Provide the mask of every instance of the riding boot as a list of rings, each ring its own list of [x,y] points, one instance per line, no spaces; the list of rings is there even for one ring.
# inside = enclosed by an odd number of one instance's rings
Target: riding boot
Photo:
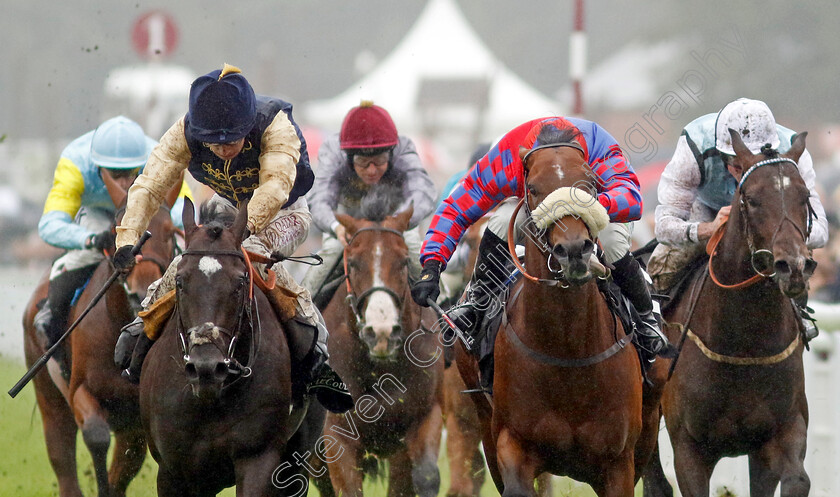
[[[123,327],[119,336],[115,347],[114,356],[115,365],[122,370],[128,368],[135,348],[138,340],[139,335],[143,334],[144,328],[143,321],[140,317],[136,317],[133,321]]]
[[[808,296],[806,292],[803,296],[791,299],[802,323],[802,337],[806,347],[809,349],[809,342],[818,336],[819,332],[815,318],[812,317],[813,309],[807,306]]]
[[[652,300],[649,288],[649,279],[631,253],[627,253],[624,257],[613,263],[614,269],[612,273],[615,282],[634,307],[640,318],[640,326],[637,326],[637,343],[642,351],[642,356],[647,362],[652,363],[658,354],[664,357],[673,357],[675,350],[660,329],[660,318],[658,310],[658,303]]]
[[[137,336],[137,340],[131,357],[130,366],[122,371],[121,376],[125,378],[130,382],[134,384],[139,384],[142,367],[144,360],[150,349],[155,342],[149,338],[141,331]],[[125,329],[131,326],[136,326],[137,319],[122,329]],[[142,331],[142,321],[140,321],[140,327]]]
[[[93,265],[63,272],[51,280],[49,284],[47,300],[44,307],[49,308],[46,312],[48,319],[41,325],[46,338],[45,348],[48,349],[57,343],[66,330],[67,320],[73,299],[77,290],[85,284],[97,266]],[[70,373],[70,366],[66,352],[66,345],[57,348],[52,357],[61,367],[61,372],[65,379],[69,379]]]
[[[467,300],[455,306],[447,312],[448,317],[457,325],[460,330],[478,342],[484,333],[481,325],[486,317],[491,317],[503,308],[499,296],[504,289],[506,282],[510,275],[511,260],[507,248],[507,243],[488,229],[484,234],[480,243],[475,268],[466,291]],[[453,332],[447,327],[443,332],[448,334]]]
[[[318,342],[318,328],[300,318],[287,319],[283,324],[287,337],[292,363],[293,377],[293,396],[297,402],[303,393],[314,395],[325,408],[335,413],[343,413],[353,408],[354,402],[345,384],[334,370],[327,364],[327,356]]]

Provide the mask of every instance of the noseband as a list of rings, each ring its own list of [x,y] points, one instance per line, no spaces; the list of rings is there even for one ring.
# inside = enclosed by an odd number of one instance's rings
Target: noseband
[[[258,313],[253,312],[256,302],[254,295],[254,268],[246,251],[210,250],[188,250],[183,252],[182,256],[230,256],[238,258],[245,263],[248,275],[248,291],[242,300],[238,303],[236,312],[237,318],[236,330],[233,332],[225,328],[213,325],[211,329],[230,338],[229,344],[225,347],[223,342],[217,338],[208,339],[219,351],[223,356],[223,362],[228,368],[228,373],[243,378],[249,377],[252,373],[251,365],[255,362],[256,350],[255,338],[251,340],[249,355],[247,365],[241,364],[234,356],[241,333],[246,324],[255,333],[255,337],[259,336],[260,327]],[[191,349],[196,345],[192,340],[188,340],[187,333],[194,329],[185,330],[180,309],[180,302],[176,301],[177,325],[184,363],[189,362]],[[198,331],[204,330],[210,323],[206,323],[198,327]],[[254,327],[254,315],[257,315],[257,325]]]
[[[378,226],[371,226],[358,229],[344,248],[343,261],[347,293],[346,302],[353,312],[356,322],[356,326],[359,331],[364,327],[364,320],[361,315],[361,308],[369,296],[376,292],[384,292],[392,298],[396,305],[399,313],[402,314],[403,301],[402,297],[393,290],[385,286],[373,286],[365,290],[357,296],[351,285],[350,276],[348,269],[348,250],[360,232],[370,231],[383,232],[395,234],[404,240],[404,234],[397,230],[390,228]]]

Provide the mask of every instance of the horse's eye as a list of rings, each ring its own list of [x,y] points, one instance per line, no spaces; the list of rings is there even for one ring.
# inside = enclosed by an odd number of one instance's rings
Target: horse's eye
[[[743,203],[747,206],[751,208],[756,208],[760,206],[760,204],[756,199],[752,197],[744,196],[743,199]]]
[[[531,184],[528,184],[527,187],[528,192],[532,195],[537,195],[538,193],[536,187]]]
[[[180,276],[176,276],[175,280],[175,284],[176,290],[180,291],[183,290],[183,281],[181,277]]]

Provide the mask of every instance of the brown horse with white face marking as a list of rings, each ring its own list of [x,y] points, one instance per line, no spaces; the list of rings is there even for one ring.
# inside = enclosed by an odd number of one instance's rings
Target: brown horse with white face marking
[[[209,220],[197,227],[193,219],[193,204],[187,200],[184,207],[186,248],[177,267],[175,309],[146,359],[140,381],[140,410],[151,453],[159,465],[157,489],[160,496],[213,496],[224,488],[235,485],[239,496],[285,495],[283,485],[274,478],[282,468],[287,443],[297,428],[291,409],[291,363],[285,334],[279,319],[264,293],[254,285],[255,271],[241,245],[247,222],[247,205],[243,203],[231,228],[218,221]]]
[[[77,479],[76,454],[77,431],[82,430],[83,439],[91,454],[100,496],[122,496],[141,466],[146,454],[146,444],[140,425],[137,387],[120,377],[120,369],[114,365],[113,352],[121,328],[134,318],[149,285],[161,276],[174,255],[176,229],[172,222],[168,208],[163,208],[151,219],[148,230],[153,233],[142,249],[143,260],[137,264],[123,285],[114,284],[72,333],[65,343],[72,364],[69,384],[60,374],[52,362],[33,379],[38,406],[42,415],[47,449],[52,467],[58,479],[58,490],[61,497],[82,496]],[[27,364],[31,366],[45,351],[33,325],[38,303],[47,295],[48,281],[46,276],[36,289],[24,313],[24,345]],[[68,326],[84,310],[114,270],[108,258],[99,264],[68,318]],[[127,193],[105,180],[114,205],[123,205]],[[110,472],[106,463],[112,430],[116,444]],[[180,186],[168,194],[165,204],[171,206],[176,200]]]
[[[331,480],[336,494],[345,497],[361,495],[365,469],[370,469],[371,455],[389,460],[389,496],[437,497],[440,481],[437,463],[442,425],[441,415],[443,359],[437,336],[421,330],[421,317],[428,328],[436,321],[430,310],[423,310],[411,300],[408,278],[409,252],[403,237],[413,210],[408,210],[375,222],[337,214],[337,219],[346,229],[349,240],[344,256],[347,280],[338,290],[323,314],[330,332],[331,365],[345,381],[356,402],[356,409],[343,415],[328,414],[324,432],[336,441],[327,461]]]
[[[736,132],[730,132],[736,156],[733,166],[741,180],[732,201],[730,218],[710,243],[712,254],[707,271],[699,272],[688,290],[665,314],[666,321],[683,324],[687,338],[668,384],[661,402],[674,453],[677,480],[683,497],[708,496],[711,473],[720,458],[748,454],[752,497],[772,496],[779,482],[783,497],[807,496],[811,484],[804,468],[808,411],[805,392],[799,320],[790,299],[802,295],[816,266],[806,246],[810,221],[809,192],[795,165],[805,148],[805,133],[796,136],[788,153],[752,154]],[[662,475],[661,467],[655,466],[645,486],[645,496],[671,495],[671,487]],[[669,339],[680,340],[676,328]],[[657,367],[667,369],[667,361]]]
[[[608,222],[604,211],[601,224],[584,222],[597,202],[595,177],[585,162],[583,152],[569,143],[574,136],[556,136],[555,147],[521,152],[526,172],[526,197],[520,205],[534,213],[541,205],[546,225],[532,229],[525,243],[525,277],[511,287],[502,324],[496,339],[493,405],[482,395],[473,393],[484,430],[483,443],[490,471],[503,497],[534,496],[534,478],[542,472],[564,475],[591,485],[599,496],[633,496],[634,484],[654,447],[658,429],[658,398],[653,390],[646,395],[656,400],[643,402],[643,386],[638,357],[620,323],[612,315],[594,280],[598,267],[591,259],[595,245],[594,234]],[[457,360],[467,385],[477,386],[475,362],[459,347]],[[551,200],[564,195],[577,200],[560,203]]]

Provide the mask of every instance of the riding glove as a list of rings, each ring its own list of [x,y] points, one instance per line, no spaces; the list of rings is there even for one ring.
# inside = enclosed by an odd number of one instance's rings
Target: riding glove
[[[114,235],[109,229],[100,233],[92,234],[85,240],[85,249],[92,249],[94,248],[99,251],[103,251],[108,248],[113,246],[114,240]]]
[[[440,284],[441,262],[434,259],[428,259],[425,263],[419,279],[412,287],[411,292],[413,300],[419,305],[425,307],[429,306],[427,299],[431,299],[432,301],[436,301],[440,293]]]
[[[136,263],[134,252],[133,254],[134,246],[132,245],[126,245],[117,249],[113,258],[113,262],[115,269],[125,274],[129,273],[133,268]]]

